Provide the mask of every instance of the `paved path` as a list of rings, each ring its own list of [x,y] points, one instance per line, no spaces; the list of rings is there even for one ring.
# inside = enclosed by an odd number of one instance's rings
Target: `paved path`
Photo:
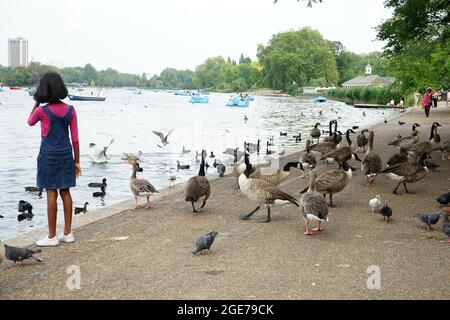
[[[409,187],[418,195],[392,195],[395,182],[380,176],[372,189],[367,188],[359,169],[344,192],[334,197],[337,207],[331,210],[330,220],[322,234],[312,237],[303,236],[303,222],[296,207],[290,206],[274,208],[273,221],[268,224],[258,223],[258,219],[264,218],[264,210],[248,221],[239,221],[238,216],[254,208],[236,189],[233,176],[211,181],[212,197],[203,212],[194,215],[190,210],[190,205],[184,202],[182,190],[155,202],[155,208],[148,210],[126,211],[76,230],[77,243],[46,249],[40,255],[45,263],[5,269],[0,271],[0,299],[235,299],[450,299],[450,246],[439,242],[445,238],[440,223],[434,232],[429,233],[412,217],[416,212],[437,210],[436,196],[450,189],[450,161],[441,161],[439,153],[434,153],[434,160],[443,167],[439,172],[429,174],[424,180]],[[425,119],[421,112],[415,111],[405,114],[401,119],[409,124],[399,128],[397,120],[375,126],[375,149],[385,161],[396,150],[386,146],[386,142],[398,133],[408,134],[414,121],[422,124],[420,137],[426,140],[432,122],[437,120],[444,126],[440,130],[442,139],[450,139],[450,109],[442,107],[432,110],[430,119]],[[381,216],[373,214],[368,210],[368,200],[377,194],[389,202],[394,212],[392,222],[384,226]],[[198,236],[214,230],[220,233],[210,254],[193,257],[190,252]],[[81,274],[81,289],[70,291],[66,285],[68,277],[67,268],[72,265],[79,266]],[[367,286],[368,266],[379,266],[381,274],[381,290],[369,290]],[[298,179],[297,171],[282,189],[295,195],[307,185],[307,181]],[[122,236],[129,236],[127,240],[117,241],[107,239]],[[299,156],[293,155],[282,161],[294,160]]]

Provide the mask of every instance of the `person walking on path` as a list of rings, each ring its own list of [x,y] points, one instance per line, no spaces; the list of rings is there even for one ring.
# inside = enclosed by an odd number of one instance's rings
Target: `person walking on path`
[[[414,102],[414,107],[418,107],[418,103],[421,95],[419,91],[415,90],[417,91],[413,94]]]
[[[72,200],[70,189],[76,185],[76,177],[81,175],[77,117],[73,106],[65,104],[61,100],[67,97],[68,91],[60,75],[56,73],[50,72],[42,76],[34,97],[36,102],[28,119],[28,124],[33,127],[37,122],[41,121],[41,141],[40,150],[37,160],[37,187],[46,189],[47,197],[47,210],[49,235],[35,242],[39,246],[57,246],[61,242],[70,243],[76,241],[72,232]],[[65,225],[64,230],[58,237],[56,236],[57,204],[58,190],[63,203]],[[71,136],[69,139],[69,127]],[[39,104],[47,104],[42,106]]]
[[[450,87],[447,91],[446,102],[446,106],[447,108],[450,104]]]
[[[422,99],[422,106],[425,110],[425,114],[428,119],[430,113],[430,109],[432,105],[432,89],[430,88],[428,88],[425,93]]]

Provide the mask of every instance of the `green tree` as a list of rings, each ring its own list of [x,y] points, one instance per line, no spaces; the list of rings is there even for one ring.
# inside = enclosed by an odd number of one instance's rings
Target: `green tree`
[[[88,64],[85,65],[83,70],[82,73],[82,79],[84,83],[89,83],[92,81],[98,80],[97,79],[98,74],[96,70],[92,65],[88,63]]]
[[[196,67],[195,73],[193,78],[193,82],[194,86],[201,88],[214,89],[217,85],[221,71],[224,66],[226,62],[222,56],[217,57],[209,58],[202,64]]]

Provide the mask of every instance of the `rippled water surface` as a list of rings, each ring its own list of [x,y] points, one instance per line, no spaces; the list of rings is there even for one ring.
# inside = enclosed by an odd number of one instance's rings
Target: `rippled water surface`
[[[274,145],[271,149],[277,151],[281,148],[289,152],[303,147],[310,130],[316,122],[322,123],[322,129],[327,129],[328,121],[339,117],[339,130],[344,131],[349,127],[356,125],[362,126],[383,120],[397,114],[398,110],[366,109],[366,117],[362,117],[362,110],[334,101],[316,105],[311,99],[256,96],[249,108],[231,108],[225,106],[228,95],[212,93],[209,97],[209,104],[188,104],[188,97],[177,96],[168,92],[143,91],[143,95],[134,95],[131,91],[123,89],[112,89],[101,92],[107,98],[105,102],[72,102],[78,114],[83,176],[77,180],[77,187],[72,190],[74,205],[82,206],[86,200],[90,203],[89,209],[112,204],[130,198],[129,181],[131,167],[120,159],[124,152],[142,152],[141,165],[145,171],[139,176],[150,180],[158,189],[169,186],[168,176],[164,172],[171,166],[176,167],[176,161],[191,165],[191,170],[177,171],[177,182],[182,182],[198,172],[198,166],[195,162],[195,150],[207,149],[208,155],[212,150],[224,163],[232,163],[232,158],[221,153],[227,148],[242,147],[244,141],[256,142],[259,137],[264,144],[270,137],[274,136]],[[46,199],[24,191],[24,186],[35,186],[36,160],[40,143],[40,126],[28,127],[26,120],[34,102],[25,91],[0,91],[0,216],[0,240],[46,225]],[[88,156],[88,145],[92,142],[105,147],[111,139],[115,139],[108,152],[110,159],[107,164],[92,164]],[[22,199],[33,203],[34,221],[17,222],[17,202]],[[89,182],[100,182],[104,176],[108,179],[107,195],[102,199],[94,198],[91,193],[98,190],[86,187]],[[159,139],[151,130],[166,132],[175,129],[169,139],[170,143],[164,150],[157,147]],[[292,136],[302,132],[303,140],[297,144]],[[180,154],[183,147],[193,151],[189,154]],[[280,131],[288,133],[288,137],[280,136]],[[244,114],[249,118],[248,122],[244,122]],[[211,165],[210,172],[214,170]]]

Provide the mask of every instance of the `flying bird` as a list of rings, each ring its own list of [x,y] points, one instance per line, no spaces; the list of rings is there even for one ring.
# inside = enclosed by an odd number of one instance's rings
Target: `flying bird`
[[[113,138],[106,147],[102,148],[100,148],[94,143],[90,143],[89,146],[89,156],[92,162],[97,164],[106,163],[109,158],[108,157],[106,153],[109,147],[113,144],[114,140]]]
[[[169,136],[173,131],[174,130],[170,130],[165,137],[164,134],[158,131],[153,131],[153,133],[159,137],[161,141],[161,145],[158,144],[157,146],[160,148],[162,148],[169,144],[168,138]]]

